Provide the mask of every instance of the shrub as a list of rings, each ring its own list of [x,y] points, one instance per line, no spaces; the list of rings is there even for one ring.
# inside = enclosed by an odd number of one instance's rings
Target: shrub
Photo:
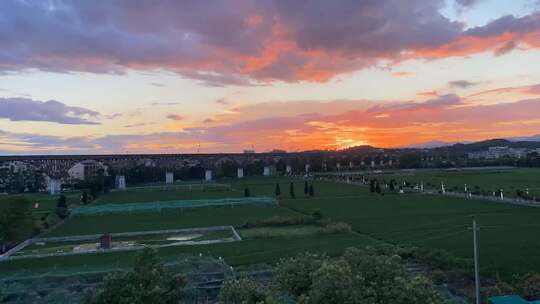
[[[526,299],[535,300],[539,298],[540,298],[540,274],[536,273],[533,273],[526,275],[523,281],[523,295]]]
[[[335,234],[350,233],[352,230],[350,225],[346,223],[340,222],[334,222],[336,223],[331,223],[323,227],[320,231],[321,234]]]
[[[312,217],[304,216],[274,216],[269,218],[256,221],[257,222],[249,222],[243,225],[242,228],[264,227],[281,226],[286,226],[301,225],[310,224],[314,223],[314,219]]]
[[[431,271],[430,277],[432,281],[436,284],[440,284],[439,285],[445,282],[447,278],[445,272],[439,269],[437,269],[432,272]]]

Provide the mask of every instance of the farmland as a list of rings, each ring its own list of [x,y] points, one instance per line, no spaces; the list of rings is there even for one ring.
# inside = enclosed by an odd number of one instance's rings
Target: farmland
[[[528,189],[531,197],[540,197],[540,169],[531,169],[512,169],[474,170],[453,171],[441,170],[425,170],[412,171],[405,173],[385,174],[380,177],[387,180],[394,178],[399,183],[404,182],[429,184],[433,188],[440,189],[441,182],[445,184],[446,188],[450,190],[463,191],[466,183],[469,190],[474,191],[490,193],[503,188],[506,196],[516,196],[516,190],[523,190]]]
[[[261,206],[253,205],[233,207],[199,208],[161,212],[149,212],[73,217],[60,227],[50,232],[47,236],[54,236],[186,228],[225,225],[232,225],[238,228],[249,222],[254,222],[272,217],[288,217],[309,216],[318,210],[325,217],[352,225],[353,233],[329,235],[318,234],[315,227],[303,225],[289,231],[285,228],[268,230],[264,228],[238,230],[245,240],[234,243],[160,248],[160,254],[167,260],[174,260],[179,253],[190,253],[220,256],[233,266],[257,263],[273,263],[281,257],[304,251],[325,252],[336,255],[351,245],[359,247],[386,243],[405,244],[434,249],[439,248],[449,251],[458,257],[471,259],[472,251],[471,216],[475,216],[479,224],[481,271],[489,275],[498,274],[507,278],[513,274],[540,270],[540,241],[537,237],[540,226],[540,208],[518,206],[434,195],[386,193],[382,195],[371,193],[367,187],[347,184],[319,181],[314,182],[315,198],[304,197],[302,180],[294,180],[296,199],[292,199],[289,194],[290,178],[255,178],[229,182],[231,189],[219,194],[225,197],[242,197],[244,188],[249,188],[252,196],[272,196],[279,182],[282,194],[278,206]],[[14,261],[0,263],[0,270],[10,272],[23,268],[36,271],[65,270],[105,268],[111,265],[129,265],[133,253],[112,253]],[[519,184],[519,176],[533,184],[537,179],[538,170],[515,170],[498,174],[489,173],[491,180],[480,179],[486,185],[491,183],[503,185],[508,189]],[[151,192],[153,201],[184,198],[193,198],[195,194],[158,192]],[[103,197],[103,201],[113,202],[128,201],[133,194],[128,191],[124,193],[112,193]],[[446,180],[450,184],[452,179],[457,183],[469,178],[467,171],[460,180],[457,175]],[[212,198],[217,193],[208,191],[208,197]],[[204,193],[196,193],[197,197],[204,197]],[[458,173],[444,173],[450,176]]]

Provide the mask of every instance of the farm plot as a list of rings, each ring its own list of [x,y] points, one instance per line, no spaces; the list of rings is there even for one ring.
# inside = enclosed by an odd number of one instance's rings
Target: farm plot
[[[64,255],[81,254],[112,251],[124,251],[137,250],[147,246],[158,248],[173,246],[192,245],[213,244],[223,242],[232,242],[241,240],[232,226],[222,226],[220,227],[153,231],[122,233],[103,235],[85,235],[66,237],[53,237],[49,238],[33,239],[30,244],[9,256],[10,259],[41,257]],[[103,237],[109,240],[106,249],[100,241]]]

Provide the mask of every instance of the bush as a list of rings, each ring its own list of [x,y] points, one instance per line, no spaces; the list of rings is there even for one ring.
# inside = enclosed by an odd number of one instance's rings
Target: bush
[[[249,222],[243,225],[242,228],[264,227],[281,226],[286,226],[301,225],[312,224],[316,221],[311,217],[305,216],[274,216],[269,218],[256,221],[257,222]]]
[[[320,233],[323,234],[335,234],[350,233],[352,230],[350,225],[346,223],[340,222],[334,222],[336,223],[331,223],[321,228]]]
[[[248,304],[263,303],[263,302],[267,296],[263,287],[259,283],[252,279],[244,276],[239,279],[229,279],[225,281],[221,289],[220,296],[220,302],[226,304],[231,303],[244,303]]]
[[[439,269],[437,269],[430,273],[430,277],[431,279],[434,283],[439,285],[443,283],[447,280],[447,276],[446,276],[445,272]]]
[[[535,300],[540,298],[540,274],[536,273],[532,273],[525,276],[523,282],[523,295],[526,299],[531,300]]]

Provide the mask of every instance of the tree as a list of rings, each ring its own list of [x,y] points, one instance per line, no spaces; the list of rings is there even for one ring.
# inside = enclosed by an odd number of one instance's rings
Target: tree
[[[306,197],[308,196],[309,192],[309,188],[308,181],[305,181],[304,188],[304,193]]]
[[[312,182],[311,185],[309,187],[309,195],[310,197],[314,197],[315,193],[314,190],[314,186]]]
[[[23,198],[17,197],[2,199],[0,206],[0,243],[18,242],[31,237],[35,230],[34,221],[31,211],[31,205],[29,201]]]
[[[280,185],[278,184],[280,183],[276,184],[275,193],[276,197],[278,197],[279,198],[281,194]]]
[[[59,218],[63,219],[67,217],[68,215],[68,209],[66,197],[63,195],[61,195],[58,200],[57,203],[56,210],[56,214],[57,214]]]
[[[250,197],[250,192],[249,188],[246,187],[244,190],[244,196],[246,197]]]
[[[311,274],[318,269],[327,259],[325,256],[321,256],[308,253],[304,253],[291,258],[280,260],[276,266],[275,273],[275,280],[280,289],[288,292],[293,296],[298,297],[306,293],[311,289],[312,283],[312,278]]]
[[[295,199],[295,195],[294,184],[292,181],[290,184],[290,195],[292,199]]]
[[[89,301],[96,304],[115,303],[165,303],[167,304],[178,303],[183,299],[186,282],[185,278],[180,275],[173,275],[165,269],[155,250],[150,248],[145,248],[136,256],[135,263],[133,270],[129,272],[118,272],[106,276],[102,289],[97,292],[95,297]]]
[[[243,276],[238,279],[229,279],[225,281],[221,289],[219,298],[221,303],[241,303],[252,304],[267,303],[266,301],[268,297],[267,293],[264,287],[259,283],[253,279],[246,276]]]
[[[88,193],[85,191],[83,191],[81,195],[81,200],[82,204],[86,205],[88,202]]]
[[[376,186],[376,181],[377,180],[374,179],[370,180],[370,191],[371,193],[375,193],[376,189],[375,190]]]
[[[275,279],[278,286],[296,298],[298,303],[307,304],[344,303],[384,303],[407,304],[411,303],[428,304],[434,304],[442,302],[437,291],[433,287],[433,283],[423,276],[412,276],[407,273],[399,256],[379,253],[374,249],[369,249],[362,250],[351,248],[340,258],[327,259],[307,254],[300,255],[295,258],[283,260],[277,266]]]

